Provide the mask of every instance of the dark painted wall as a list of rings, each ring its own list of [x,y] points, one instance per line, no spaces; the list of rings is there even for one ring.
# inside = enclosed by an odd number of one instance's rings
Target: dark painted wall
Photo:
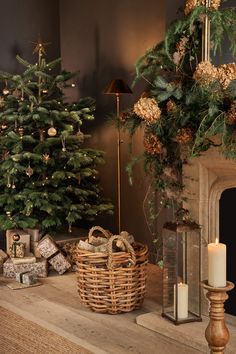
[[[91,145],[106,151],[106,165],[100,169],[101,173],[101,182],[106,196],[111,198],[116,205],[117,190],[116,169],[116,130],[105,123],[105,117],[110,113],[115,111],[115,101],[113,97],[104,95],[103,90],[112,78],[123,78],[130,85],[133,79],[135,61],[149,48],[164,38],[165,24],[165,2],[153,0],[146,1],[142,0],[101,0],[97,1],[89,0],[60,0],[61,32],[61,50],[64,68],[71,70],[80,70],[78,88],[70,91],[73,98],[86,95],[90,95],[96,98],[98,107],[95,125],[91,126],[92,134]],[[134,187],[129,186],[125,168],[129,158],[128,148],[129,142],[128,137],[123,135],[122,154],[122,228],[128,230],[134,234],[137,239],[151,243],[151,239],[143,214],[142,205],[149,182],[144,173],[142,165],[136,167],[134,177]],[[144,88],[143,84],[134,88],[134,94],[127,97],[122,97],[122,107],[126,108],[135,102]],[[142,132],[140,131],[135,138],[133,146],[135,153],[142,153]],[[115,218],[102,220],[104,225],[116,231]]]
[[[60,33],[59,28],[59,11],[58,0],[42,0],[38,1],[34,0],[0,0],[0,49],[0,70],[4,70],[12,72],[20,70],[20,67],[16,61],[15,57],[17,53],[28,60],[33,60],[33,44],[30,42],[35,42],[40,33],[45,42],[51,42],[51,45],[47,47],[48,59],[60,56],[60,42],[59,37]]]

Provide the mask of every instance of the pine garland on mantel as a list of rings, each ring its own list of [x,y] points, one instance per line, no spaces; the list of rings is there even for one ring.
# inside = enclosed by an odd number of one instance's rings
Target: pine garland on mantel
[[[211,28],[211,53],[215,56],[220,54],[223,40],[228,39],[232,55],[236,55],[236,15],[235,8],[227,8],[221,9],[219,0],[211,1],[208,8],[204,0],[188,0],[181,18],[173,22],[168,29],[164,40],[146,53],[136,62],[136,76],[135,81],[142,79],[148,83],[148,89],[139,100],[132,109],[122,114],[122,122],[124,129],[128,130],[132,136],[140,126],[144,127],[144,153],[143,157],[146,171],[152,178],[152,187],[162,195],[161,204],[166,207],[175,206],[174,210],[180,210],[183,200],[182,170],[183,164],[188,162],[189,158],[200,155],[214,145],[215,137],[219,135],[221,140],[217,145],[227,158],[236,159],[236,63],[223,64],[217,67],[209,61],[202,61],[201,57],[202,47],[202,34],[205,17],[209,17]],[[139,158],[135,157],[127,168],[132,180],[132,167]],[[155,219],[155,215],[151,215],[151,219]],[[183,212],[183,219],[187,216]]]

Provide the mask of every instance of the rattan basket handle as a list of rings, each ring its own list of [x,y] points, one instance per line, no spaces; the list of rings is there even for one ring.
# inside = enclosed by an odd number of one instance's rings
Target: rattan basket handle
[[[110,235],[106,230],[99,226],[95,226],[93,227],[89,230],[88,239],[89,239],[93,236],[93,232],[96,231],[100,231],[108,240],[110,237]]]
[[[114,235],[109,238],[107,246],[108,254],[108,261],[107,266],[109,269],[113,267],[113,254],[112,249],[113,241],[116,240],[121,240],[124,244],[127,250],[127,252],[129,252],[131,256],[131,261],[135,266],[136,262],[136,255],[134,249],[128,241],[123,237],[119,235]]]

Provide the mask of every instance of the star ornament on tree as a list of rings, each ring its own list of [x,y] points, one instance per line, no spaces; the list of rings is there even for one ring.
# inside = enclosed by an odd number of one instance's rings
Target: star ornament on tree
[[[36,45],[33,51],[33,54],[38,53],[40,54],[38,55],[42,55],[42,54],[46,55],[45,47],[49,45],[51,43],[49,42],[44,43],[41,37],[42,36],[39,36],[37,42],[31,42]]]

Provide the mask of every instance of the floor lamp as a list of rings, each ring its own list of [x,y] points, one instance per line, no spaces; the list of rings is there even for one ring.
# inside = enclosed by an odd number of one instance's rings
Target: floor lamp
[[[120,96],[123,94],[131,94],[132,92],[128,85],[122,80],[120,79],[115,79],[111,81],[103,93],[113,95],[116,97],[116,108],[117,122],[118,120],[117,127],[117,180],[117,191],[118,199],[117,197],[118,207],[118,230],[120,235],[121,229],[121,154],[120,150],[121,146],[120,125]]]

